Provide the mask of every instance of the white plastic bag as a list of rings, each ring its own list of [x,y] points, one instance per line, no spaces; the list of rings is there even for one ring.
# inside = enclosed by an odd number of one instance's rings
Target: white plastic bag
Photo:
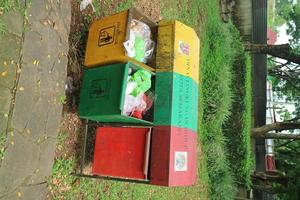
[[[143,95],[145,95],[142,93],[136,97],[132,96],[133,95],[127,94],[125,96],[123,112],[122,114],[125,115],[130,116],[134,110],[139,109],[137,110],[142,110],[146,109],[146,103],[143,99]]]
[[[139,61],[145,63],[147,63],[152,57],[155,45],[154,41],[152,40],[151,39],[151,32],[150,27],[146,24],[140,21],[133,19],[131,22],[129,34],[129,39],[123,43],[124,46],[126,51],[126,55]],[[143,45],[142,47],[138,45],[138,41],[142,41],[141,40],[143,41]],[[138,51],[143,51],[141,52],[136,52]]]
[[[82,0],[80,4],[80,11],[82,11],[87,8],[88,5],[91,5],[93,10],[93,12],[97,12],[96,11],[92,3],[93,0]]]

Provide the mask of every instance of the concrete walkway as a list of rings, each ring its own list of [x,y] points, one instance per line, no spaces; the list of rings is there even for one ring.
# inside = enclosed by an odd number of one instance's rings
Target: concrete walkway
[[[71,16],[70,1],[54,0],[30,0],[26,8],[27,16],[23,17],[18,11],[8,13],[2,17],[8,29],[8,34],[0,37],[0,91],[0,107],[1,133],[7,134],[7,138],[4,158],[0,167],[0,199],[24,199],[33,200],[46,199],[47,191],[47,178],[51,173],[53,162],[56,142],[62,109],[62,105],[59,99],[64,93],[64,81],[66,76],[68,45],[68,39]]]

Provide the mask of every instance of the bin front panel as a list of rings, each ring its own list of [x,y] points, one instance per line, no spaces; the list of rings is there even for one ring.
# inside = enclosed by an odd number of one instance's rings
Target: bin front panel
[[[86,48],[85,59],[84,65],[89,68],[93,67],[97,67],[121,62],[125,63],[129,62],[134,63],[150,71],[154,71],[154,66],[151,67],[130,57],[126,56],[125,49],[123,44],[127,39],[129,33],[128,28],[128,20],[130,21],[132,16],[138,17],[136,18],[148,24],[152,28],[157,26],[157,24],[153,22],[145,16],[140,13],[135,9],[130,9],[113,15],[102,18],[93,22],[92,23],[89,29],[88,39]]]
[[[85,66],[89,67],[93,67],[97,65],[110,64],[117,62],[125,59],[125,53],[123,43],[125,40],[128,15],[128,10],[121,12],[111,16],[105,17],[101,19],[94,21],[91,25],[89,29],[88,39],[87,44],[85,58]]]
[[[103,115],[112,115],[121,113],[121,102],[123,90],[122,86],[126,71],[127,71],[127,64],[117,64],[104,67],[100,67],[91,69],[84,70],[83,81],[80,94],[79,115],[86,118],[91,117]]]
[[[176,73],[168,72],[156,72],[156,86],[155,88],[156,98],[154,110],[154,124],[160,126],[175,126],[179,127],[192,129],[193,131],[197,131],[198,113],[198,85],[190,78]]]
[[[151,152],[151,174],[150,183],[155,185],[170,186],[187,186],[195,184],[196,180],[197,164],[196,166],[197,154],[197,133],[187,129],[175,127],[165,126],[157,126],[153,128]]]
[[[198,84],[199,80],[199,59],[200,43],[199,39],[197,35],[193,29],[177,21],[162,20],[159,23],[157,43],[157,53],[156,57],[157,67],[157,72],[175,72],[187,76],[191,78]]]
[[[79,116],[85,119],[102,122],[134,123],[152,125],[152,122],[124,115],[122,115],[124,106],[125,91],[126,91],[128,75],[129,73],[129,67],[135,69],[140,69],[140,67],[131,63],[118,63],[120,64],[109,65],[101,67],[86,69],[84,70],[83,81],[81,88],[80,94],[79,111]]]
[[[92,168],[92,173],[96,175],[118,177],[124,178],[137,179],[145,179],[146,177],[145,169],[147,169],[146,163],[147,151],[147,141],[148,135],[151,129],[149,128],[125,127],[101,127],[96,129],[96,140],[94,152],[94,158]]]

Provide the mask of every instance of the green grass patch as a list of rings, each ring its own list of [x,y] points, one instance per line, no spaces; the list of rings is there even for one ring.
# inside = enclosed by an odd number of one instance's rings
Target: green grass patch
[[[1,0],[0,5],[0,9],[5,13],[10,11],[11,10],[18,8],[20,3],[19,2],[18,0]]]
[[[3,35],[7,33],[7,27],[3,21],[2,19],[2,15],[4,15],[4,14],[14,10],[19,10],[24,16],[25,10],[25,8],[21,5],[22,3],[18,0],[1,0],[0,3],[0,35]]]
[[[200,133],[207,163],[207,167],[210,180],[210,195],[212,199],[234,199],[237,184],[250,188],[251,183],[250,174],[252,165],[251,146],[250,140],[251,118],[251,111],[252,107],[251,98],[251,63],[249,55],[246,56],[238,31],[232,23],[225,24],[220,22],[218,5],[218,1],[210,1],[207,5],[206,21],[202,35],[201,56],[202,86],[200,92],[202,110],[202,119],[200,125]]]
[[[237,43],[236,41],[236,48],[238,49],[236,59],[233,65],[233,79],[231,86],[233,93],[233,98],[231,113],[223,128],[224,129],[224,133],[227,138],[227,142],[226,142],[229,153],[230,168],[232,169],[236,181],[239,186],[244,187],[250,189],[251,183],[251,171],[253,164],[253,159],[251,151],[251,120],[252,102],[251,69],[251,60],[249,55],[245,53],[242,43],[238,40],[239,36],[236,32]]]
[[[236,52],[235,43],[235,39],[231,33],[236,29],[231,23],[226,24],[221,23],[219,15],[218,1],[209,1],[207,4],[206,22],[203,27],[204,28],[201,39],[201,60],[202,82],[200,90],[200,99],[202,96],[202,101],[200,105],[202,108],[202,117],[200,123],[200,132],[205,158],[207,161],[207,166],[210,182],[210,195],[211,199],[234,199],[236,189],[233,177],[229,164],[226,143],[227,141],[222,128],[230,113],[233,94],[230,87],[232,83],[232,68]]]
[[[116,12],[117,12],[131,8],[133,6],[134,0],[127,0],[123,1],[117,5]]]

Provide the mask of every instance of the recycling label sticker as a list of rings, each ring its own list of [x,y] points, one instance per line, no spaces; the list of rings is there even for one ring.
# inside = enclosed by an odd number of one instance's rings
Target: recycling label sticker
[[[187,171],[187,152],[175,152],[175,171]]]
[[[190,54],[190,45],[186,43],[182,42],[184,41],[179,41],[179,53],[181,54],[185,54],[183,55],[189,56]]]

